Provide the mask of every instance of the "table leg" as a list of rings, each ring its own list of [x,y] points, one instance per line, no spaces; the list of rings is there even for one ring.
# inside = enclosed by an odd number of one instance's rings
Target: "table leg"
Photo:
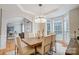
[[[35,48],[35,56],[36,54],[37,49],[36,51],[36,45]]]

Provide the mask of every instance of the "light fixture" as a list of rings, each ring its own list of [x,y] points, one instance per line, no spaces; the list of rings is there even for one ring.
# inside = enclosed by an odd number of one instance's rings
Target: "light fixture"
[[[41,15],[41,10],[42,4],[37,5],[40,7],[40,16],[35,17],[35,23],[45,23],[46,21],[45,17]]]

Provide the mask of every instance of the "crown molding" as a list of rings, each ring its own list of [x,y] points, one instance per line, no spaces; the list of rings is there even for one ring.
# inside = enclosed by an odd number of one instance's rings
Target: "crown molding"
[[[19,4],[17,4],[17,5],[21,11],[29,14],[35,16],[36,14],[27,10],[26,10]]]

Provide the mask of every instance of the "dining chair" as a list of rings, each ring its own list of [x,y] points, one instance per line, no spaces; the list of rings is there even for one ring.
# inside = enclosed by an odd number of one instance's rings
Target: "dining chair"
[[[34,53],[35,52],[35,48],[34,50],[33,48],[28,46],[22,47],[21,42],[22,42],[20,38],[21,37],[16,37],[16,45],[17,51],[17,55],[29,55]]]
[[[39,39],[42,39],[40,38],[44,37],[44,29],[41,30],[39,30],[36,34],[35,32],[35,37]]]
[[[50,54],[52,52],[53,55],[53,52],[56,52],[56,35],[51,35],[51,43],[50,50]]]
[[[39,26],[37,34],[39,38],[42,38],[44,36],[45,24],[46,23],[39,23],[39,24],[38,28]]]
[[[20,38],[23,39],[24,37],[24,32],[20,33],[19,34]]]
[[[48,37],[43,37],[42,40],[42,45],[37,47],[37,52],[43,55],[44,54],[48,53],[50,49],[51,41],[51,36],[46,36]]]
[[[31,32],[29,34],[29,39],[34,38],[35,38],[35,34]]]
[[[24,33],[24,39],[29,39],[29,33],[25,32],[27,33]]]
[[[38,39],[40,39],[40,31],[37,31],[37,33],[35,33],[35,37]]]

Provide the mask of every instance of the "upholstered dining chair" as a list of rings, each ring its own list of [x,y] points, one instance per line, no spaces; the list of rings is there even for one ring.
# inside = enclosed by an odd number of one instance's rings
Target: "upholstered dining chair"
[[[28,46],[22,47],[21,42],[22,42],[20,38],[21,37],[16,37],[16,45],[17,51],[17,55],[29,55],[35,52],[35,48],[34,50],[33,48]]]
[[[51,41],[51,36],[46,36],[48,37],[44,37],[42,38],[43,42],[42,40],[42,45],[37,47],[37,52],[43,55],[44,54],[48,53],[50,49]]]
[[[35,37],[39,39],[42,39],[40,38],[44,37],[44,29],[37,31],[37,33],[35,33]]]
[[[51,38],[51,43],[50,50],[52,53],[53,55],[53,52],[56,52],[56,35],[55,34],[53,35],[52,33]]]
[[[34,38],[35,38],[35,34],[31,32],[29,32],[29,39]]]
[[[29,39],[29,33],[25,32],[24,35],[24,39]]]
[[[37,35],[40,40],[44,35],[45,25],[45,23],[39,23],[38,28],[39,26],[38,30]]]
[[[38,31],[35,33],[35,37],[38,39],[40,39],[40,31]]]

